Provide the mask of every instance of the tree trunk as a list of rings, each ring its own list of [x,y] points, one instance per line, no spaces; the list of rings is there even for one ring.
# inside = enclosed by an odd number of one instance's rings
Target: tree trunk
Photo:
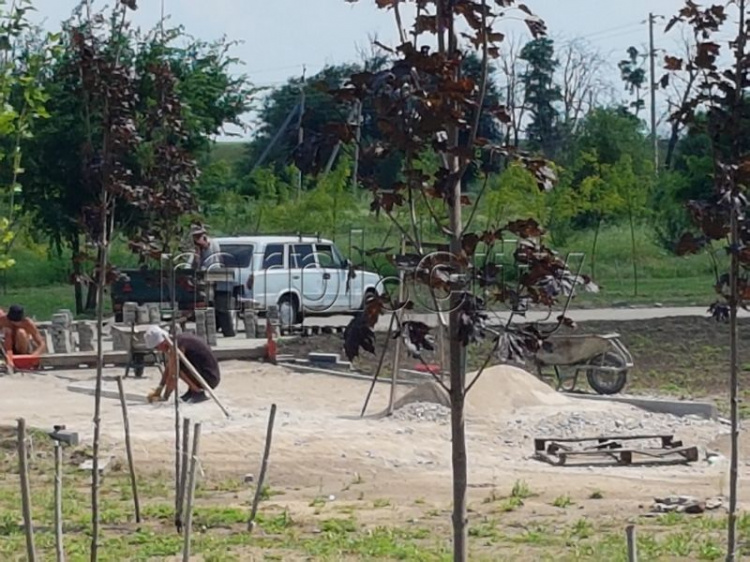
[[[102,231],[98,254],[98,264],[99,274],[94,285],[96,287],[97,358],[94,409],[93,459],[91,491],[92,510],[91,514],[92,524],[91,550],[90,557],[91,562],[96,562],[98,558],[99,518],[99,489],[100,485],[99,462],[101,427],[101,404],[104,361],[103,338],[104,310],[104,289],[106,281],[106,269],[108,257],[109,234],[108,229],[108,198],[106,193],[103,189],[101,202],[102,208],[101,213]]]
[[[732,562],[736,561],[737,535],[738,465],[739,457],[739,383],[738,370],[739,366],[738,353],[738,328],[737,315],[739,299],[738,283],[739,275],[739,258],[736,251],[732,251],[730,269],[730,395],[731,417],[731,446],[729,492],[727,562]],[[732,208],[730,234],[732,248],[739,247],[740,241],[737,210]]]
[[[452,517],[454,546],[454,562],[464,562],[468,560],[468,534],[467,497],[468,475],[464,412],[465,398],[465,374],[464,349],[459,338],[461,294],[453,293],[451,300],[451,311],[449,317],[449,332],[450,336],[449,353],[451,401],[452,464],[453,478],[453,513]],[[453,204],[450,208],[450,227],[453,234],[451,238],[451,253],[455,256],[460,256],[462,251],[461,237],[462,224],[460,199],[461,195],[461,182],[457,180],[453,193]]]
[[[95,276],[94,282],[89,285],[85,309],[86,312],[96,311],[99,300],[99,280]],[[97,263],[101,268],[103,253],[103,249],[99,248],[97,252]],[[106,264],[106,258],[104,263]]]
[[[83,290],[80,278],[82,274],[82,268],[80,260],[80,242],[79,237],[76,235],[70,238],[71,247],[73,256],[72,261],[74,280],[75,307],[77,316],[84,312],[83,297]]]

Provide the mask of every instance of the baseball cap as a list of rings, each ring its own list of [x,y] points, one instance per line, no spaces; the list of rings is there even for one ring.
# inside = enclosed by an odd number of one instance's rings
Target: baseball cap
[[[7,315],[8,319],[13,322],[20,322],[24,317],[24,311],[23,306],[16,304],[10,306]]]
[[[162,343],[167,339],[167,334],[164,330],[157,326],[153,325],[148,328],[144,335],[144,342],[147,348],[154,349]]]
[[[190,231],[190,236],[193,237],[207,233],[206,229],[203,226],[199,225],[192,225]]]

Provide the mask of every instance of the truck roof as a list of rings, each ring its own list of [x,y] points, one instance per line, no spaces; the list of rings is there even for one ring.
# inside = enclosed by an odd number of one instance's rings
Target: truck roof
[[[272,235],[255,235],[251,236],[223,237],[213,238],[220,245],[241,244],[239,245],[262,244],[302,243],[318,243],[333,244],[330,240],[325,239],[314,236],[273,235]]]

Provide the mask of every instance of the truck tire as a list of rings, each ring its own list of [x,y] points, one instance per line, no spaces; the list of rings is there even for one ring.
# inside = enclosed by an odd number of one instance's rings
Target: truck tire
[[[223,310],[216,310],[216,316],[217,326],[219,330],[220,330],[224,337],[235,337],[236,333],[231,311]]]

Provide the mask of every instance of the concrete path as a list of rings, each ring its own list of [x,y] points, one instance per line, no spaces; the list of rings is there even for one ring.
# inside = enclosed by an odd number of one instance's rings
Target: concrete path
[[[570,309],[567,314],[574,322],[601,321],[626,321],[645,320],[674,317],[708,317],[707,307],[651,307],[647,308],[612,308],[590,309]],[[337,316],[325,317],[307,316],[303,324],[313,326],[345,326],[351,320],[351,316]],[[526,317],[516,317],[514,321],[522,322],[531,321],[543,322],[547,321],[554,322],[560,311],[554,311],[551,316],[545,312],[529,312]],[[409,314],[409,319],[421,321],[431,326],[437,326],[437,314],[418,314]],[[376,331],[387,331],[390,320],[390,316],[383,316],[379,321],[376,327]],[[492,321],[498,323],[507,321],[509,315],[506,311],[491,314]],[[750,312],[740,311],[739,318],[750,318]]]

